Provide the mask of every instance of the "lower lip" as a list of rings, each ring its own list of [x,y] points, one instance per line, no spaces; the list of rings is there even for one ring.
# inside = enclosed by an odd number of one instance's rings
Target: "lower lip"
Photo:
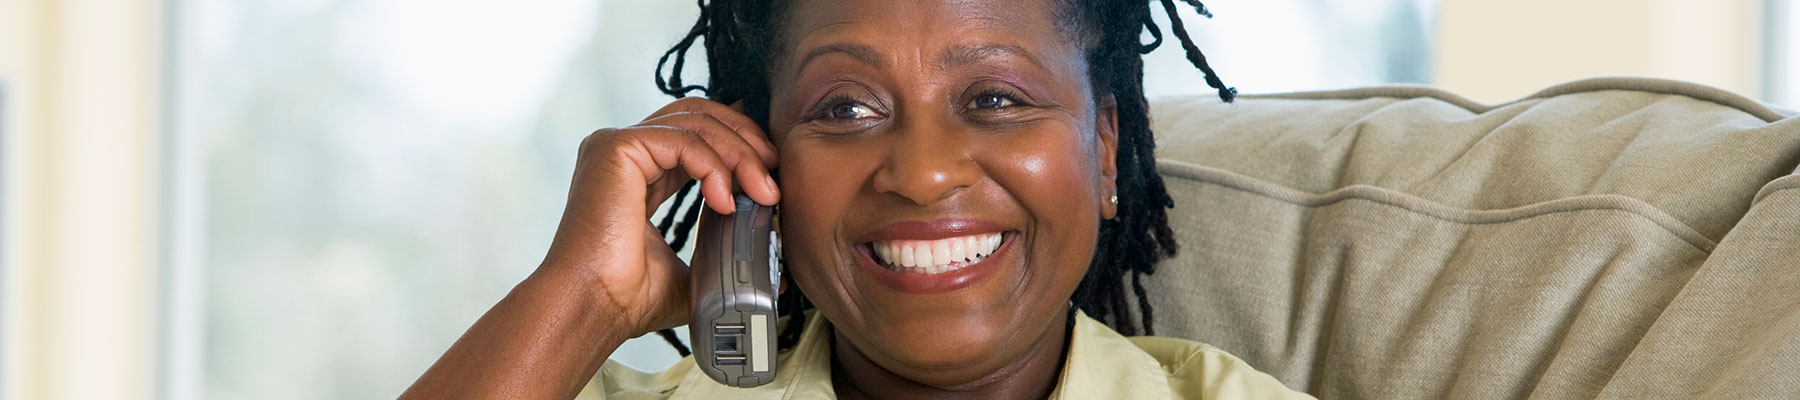
[[[1003,233],[1002,245],[991,255],[980,262],[951,271],[933,274],[894,271],[881,266],[874,260],[868,245],[859,245],[856,263],[867,273],[884,286],[906,293],[923,294],[950,292],[971,286],[991,276],[997,271],[1013,242],[1016,235],[1011,232]]]

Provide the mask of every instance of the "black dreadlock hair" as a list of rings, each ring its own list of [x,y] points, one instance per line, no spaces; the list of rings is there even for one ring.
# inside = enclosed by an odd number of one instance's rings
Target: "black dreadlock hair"
[[[1071,299],[1075,307],[1125,335],[1154,335],[1154,315],[1142,283],[1142,276],[1154,273],[1158,262],[1177,253],[1179,246],[1168,223],[1165,209],[1175,206],[1155,168],[1154,139],[1149,126],[1148,104],[1143,93],[1143,56],[1163,43],[1163,33],[1152,18],[1152,2],[1159,2],[1190,63],[1204,73],[1206,83],[1226,102],[1233,101],[1238,91],[1223,84],[1187,33],[1178,12],[1177,2],[1185,3],[1202,16],[1213,17],[1199,0],[1057,0],[1057,18],[1062,28],[1087,43],[1086,54],[1094,98],[1110,97],[1115,101],[1119,128],[1117,166],[1118,213],[1113,219],[1101,221],[1096,252],[1088,270]],[[688,33],[659,59],[655,81],[660,91],[679,98],[697,90],[723,104],[742,102],[746,113],[767,131],[769,102],[768,65],[780,51],[776,19],[785,14],[786,0],[696,0],[702,13]],[[782,276],[787,288],[778,300],[777,308],[788,320],[778,339],[780,349],[791,348],[798,340],[810,304],[785,271]],[[657,226],[675,250],[682,249],[703,201],[692,199],[678,225],[674,217],[695,184],[689,183],[674,196],[674,205]],[[707,86],[685,84],[681,78],[687,55],[697,41],[704,41],[710,81]],[[690,352],[670,329],[657,332],[684,357]],[[1139,314],[1134,318],[1126,293],[1126,273]],[[1142,43],[1141,34],[1149,31],[1152,43]]]

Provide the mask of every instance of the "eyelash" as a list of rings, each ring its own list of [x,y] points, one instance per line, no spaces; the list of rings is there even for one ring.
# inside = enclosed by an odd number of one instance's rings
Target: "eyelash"
[[[1020,106],[1024,104],[1019,95],[1009,90],[998,88],[989,88],[981,91],[965,103],[965,109],[972,110],[998,110],[1016,107]],[[1005,105],[989,108],[974,107],[974,101],[989,97],[997,97],[1005,101]]]
[[[834,94],[818,104],[821,104],[811,114],[810,119],[830,122],[845,121],[832,115],[839,106],[850,104],[854,104],[866,109],[870,108],[867,103],[860,101],[849,95],[845,94]]]
[[[1025,105],[1018,94],[1012,91],[1000,88],[988,88],[981,91],[962,104],[965,111],[997,111]],[[833,115],[838,107],[846,105],[854,105],[866,109],[872,108],[866,103],[858,100],[848,94],[835,94],[825,99],[810,115],[810,119],[818,121],[833,122],[842,122],[851,120],[837,117]],[[995,97],[1001,99],[1003,105],[986,108],[974,106],[976,101],[987,97]]]

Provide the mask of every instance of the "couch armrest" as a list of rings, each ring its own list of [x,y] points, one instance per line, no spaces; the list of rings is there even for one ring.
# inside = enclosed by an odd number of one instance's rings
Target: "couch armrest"
[[[1800,257],[1800,191],[1789,190],[1800,162],[1800,119],[1717,89],[1677,82],[1645,79],[1599,79],[1562,85],[1518,101],[1488,107],[1430,88],[1402,87],[1245,97],[1233,105],[1200,98],[1166,99],[1152,105],[1162,171],[1177,205],[1170,215],[1184,250],[1149,279],[1159,333],[1213,343],[1295,387],[1328,398],[1688,397],[1709,389],[1713,395],[1797,395],[1798,386],[1775,371],[1800,371],[1800,275],[1792,272]]]

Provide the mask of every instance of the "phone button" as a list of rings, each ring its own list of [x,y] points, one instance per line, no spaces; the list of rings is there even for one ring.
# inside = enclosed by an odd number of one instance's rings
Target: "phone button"
[[[738,283],[742,284],[746,284],[750,283],[751,270],[750,265],[748,260],[737,260],[734,264],[736,271],[735,275]]]

